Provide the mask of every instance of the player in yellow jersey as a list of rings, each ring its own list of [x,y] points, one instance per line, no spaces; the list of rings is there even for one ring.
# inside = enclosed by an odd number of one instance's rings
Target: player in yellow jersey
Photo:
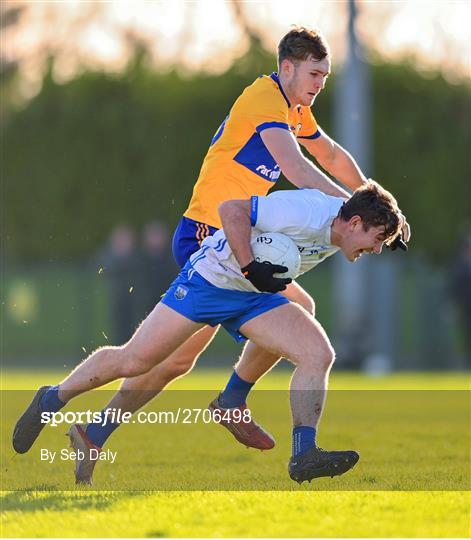
[[[198,250],[203,239],[221,227],[218,209],[223,202],[234,199],[246,199],[257,195],[264,196],[276,183],[281,173],[297,188],[317,188],[330,195],[348,198],[349,193],[333,182],[301,152],[301,143],[323,168],[345,186],[354,190],[366,184],[367,180],[352,156],[322,131],[311,112],[311,108],[317,96],[324,87],[331,70],[331,61],[328,47],[324,39],[318,32],[297,26],[283,37],[278,46],[278,73],[260,77],[244,90],[215,134],[203,163],[189,206],[178,224],[173,241],[174,256],[182,268],[191,255]],[[164,361],[142,376],[126,379],[120,390],[102,412],[112,408],[135,412],[163,389],[169,382],[191,370],[197,359],[213,338],[218,328],[207,326],[201,330]],[[248,341],[225,391],[210,405],[213,409],[243,407],[248,393],[253,384],[279,360],[276,356]],[[239,441],[249,446],[265,449],[274,447],[274,440],[259,426],[252,422],[232,429],[233,424],[228,426]],[[101,447],[118,425],[107,422],[106,426],[91,424],[76,431],[86,445]],[[282,294],[314,315],[315,301],[294,281],[285,287]],[[86,460],[78,464],[76,474],[78,481],[91,481],[94,463]],[[13,443],[18,451],[27,451],[38,434],[31,440]],[[407,222],[402,231],[402,238],[407,242],[411,236]]]
[[[297,106],[293,108],[283,89],[277,74],[273,73],[269,76],[261,76],[252,85],[245,89],[214,136],[205,159],[188,208],[184,215],[183,223],[193,220],[217,228],[221,227],[220,218],[217,211],[220,203],[233,198],[247,198],[254,195],[265,195],[280,177],[281,171],[279,166],[263,141],[262,136],[263,132],[272,128],[277,128],[293,134],[299,142],[314,141],[322,136],[309,106]],[[330,69],[326,61],[325,70]]]

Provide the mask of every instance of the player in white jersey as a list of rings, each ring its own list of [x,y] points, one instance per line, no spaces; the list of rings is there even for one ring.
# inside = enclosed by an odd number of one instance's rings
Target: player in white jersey
[[[327,195],[315,189],[276,191],[267,197],[251,196],[251,239],[263,232],[280,232],[290,236],[299,248],[301,259],[301,275],[341,249],[331,244],[331,225],[345,199]],[[201,250],[190,257],[190,264],[206,279],[218,287],[246,291],[257,292],[256,287],[241,274],[239,265],[227,241],[224,229],[220,229],[212,236],[208,237],[203,241]]]
[[[255,262],[249,239],[256,231],[281,232],[292,238],[301,250],[302,271],[308,270],[339,249],[353,263],[363,252],[380,254],[384,243],[390,244],[400,232],[404,219],[392,195],[373,182],[358,190],[347,200],[328,196],[316,190],[282,191],[264,197],[224,202],[219,209],[224,231],[206,242],[184,267],[163,298],[142,324],[128,343],[119,347],[103,347],[93,353],[57,386],[41,388],[15,427],[14,437],[31,445],[42,429],[41,412],[56,412],[73,397],[120,378],[137,376],[147,372],[164,359],[206,324],[215,325],[220,324],[239,340],[247,338],[276,357],[286,357],[295,365],[290,387],[293,422],[293,452],[289,467],[290,477],[299,482],[317,477],[343,474],[354,466],[360,457],[353,451],[324,451],[317,447],[315,435],[324,404],[328,377],[334,358],[334,352],[326,334],[317,320],[305,310],[279,293],[292,280],[273,276],[284,267]],[[73,439],[79,448],[82,434],[74,425]]]

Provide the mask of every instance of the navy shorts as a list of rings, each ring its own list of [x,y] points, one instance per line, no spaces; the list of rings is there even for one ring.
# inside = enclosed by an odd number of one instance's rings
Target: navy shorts
[[[191,255],[200,249],[201,243],[204,239],[206,237],[214,234],[218,229],[209,225],[192,220],[183,216],[179,222],[174,233],[172,244],[173,255],[178,265],[183,268]]]
[[[237,342],[245,341],[247,338],[240,333],[239,329],[247,321],[263,313],[290,302],[287,298],[278,293],[262,293],[225,289],[215,286],[202,277],[188,262],[172,284],[162,299],[162,302],[190,320],[215,326],[221,324]]]

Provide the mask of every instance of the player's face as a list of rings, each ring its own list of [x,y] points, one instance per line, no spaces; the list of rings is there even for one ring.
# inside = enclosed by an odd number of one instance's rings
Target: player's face
[[[297,62],[294,67],[291,83],[291,93],[296,104],[307,106],[312,106],[316,97],[324,87],[330,73],[331,65],[329,56],[321,60],[317,60],[311,56],[308,60]]]
[[[351,262],[356,262],[363,253],[371,253],[380,254],[382,250],[385,241],[384,226],[371,227],[367,230],[364,229],[362,219],[358,216],[354,216],[350,221],[348,231],[344,238],[342,250],[346,257]]]

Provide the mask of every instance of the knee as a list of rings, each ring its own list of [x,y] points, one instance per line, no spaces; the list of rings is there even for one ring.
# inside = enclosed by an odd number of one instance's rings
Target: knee
[[[335,352],[332,346],[328,343],[323,346],[319,355],[319,362],[321,367],[324,371],[328,371],[332,366],[335,360]]]
[[[317,372],[327,372],[331,367],[335,360],[335,351],[329,343],[326,343],[321,346],[311,350],[301,357],[299,357],[296,363],[298,365],[302,364],[307,367],[310,371]]]
[[[121,377],[128,378],[135,377],[142,375],[146,373],[152,368],[154,364],[153,359],[144,355],[140,354],[127,350],[124,346],[122,349],[122,372]]]
[[[178,377],[182,376],[191,371],[197,359],[193,356],[186,356],[175,359],[169,359],[170,361],[166,361],[161,364],[160,368],[163,376],[166,380],[170,381]]]

